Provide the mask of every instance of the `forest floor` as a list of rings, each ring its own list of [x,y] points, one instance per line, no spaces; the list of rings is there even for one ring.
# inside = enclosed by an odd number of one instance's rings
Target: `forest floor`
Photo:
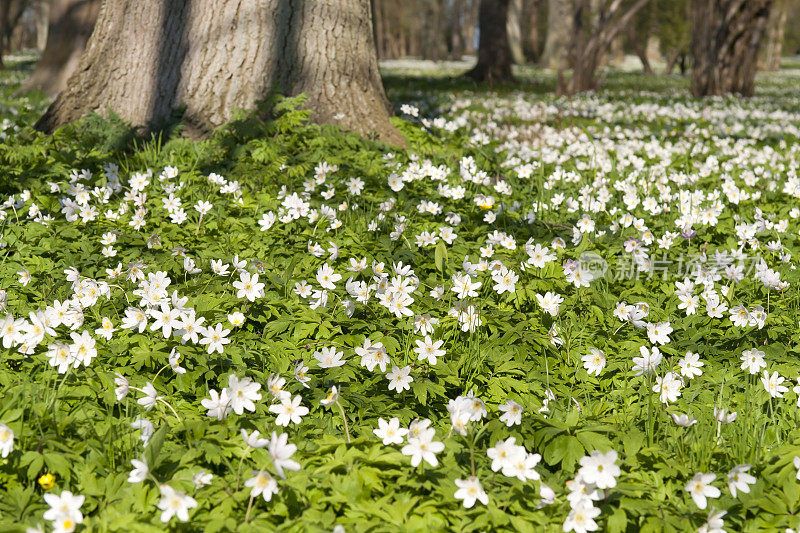
[[[307,122],[301,99],[274,100],[275,119],[267,123],[245,116],[202,142],[171,135],[143,138],[119,120],[95,116],[45,137],[29,129],[48,103],[42,96],[14,96],[35,60],[25,55],[0,74],[0,306],[0,528],[4,530],[160,531],[165,522],[180,531],[441,531],[745,531],[798,529],[800,505],[800,290],[800,226],[800,64],[760,76],[755,98],[690,99],[687,78],[608,71],[601,93],[557,99],[552,72],[519,69],[517,84],[489,89],[456,77],[464,65],[384,64],[386,88],[410,147],[399,149]]]

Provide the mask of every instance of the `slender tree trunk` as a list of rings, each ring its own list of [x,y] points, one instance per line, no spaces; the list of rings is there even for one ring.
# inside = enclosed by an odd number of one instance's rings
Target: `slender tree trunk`
[[[523,54],[529,62],[538,62],[542,51],[541,32],[539,27],[542,16],[543,0],[528,0],[523,3],[522,27],[523,41]]]
[[[676,49],[669,52],[667,56],[667,60],[665,68],[662,75],[671,75],[677,63],[680,53],[679,49]]]
[[[38,51],[43,52],[46,46],[49,23],[50,0],[35,0],[34,6],[35,12],[35,16],[36,36],[37,42],[36,46]]]
[[[50,9],[50,18],[47,42],[42,56],[30,78],[24,84],[19,92],[24,92],[35,89],[41,90],[50,96],[54,96],[64,89],[70,76],[79,64],[82,54],[92,33],[100,6],[102,0],[53,0]]]
[[[522,16],[523,0],[510,0],[508,11],[507,26],[507,33],[512,62],[516,64],[525,64],[525,57],[523,49],[523,43],[521,23]]]
[[[636,46],[636,52],[637,56],[642,64],[643,73],[646,75],[653,75],[653,70],[649,60],[648,54],[647,43],[644,43]]]
[[[566,67],[567,58],[569,46],[572,38],[573,14],[572,4],[570,0],[548,0],[547,35],[540,63],[542,67],[557,69]]]
[[[732,93],[750,96],[754,93],[755,78],[759,48],[764,35],[773,0],[693,0],[692,9],[692,52],[694,61],[692,71],[692,92],[696,97]]]
[[[774,5],[770,14],[758,64],[759,70],[775,71],[779,70],[781,61],[782,47],[785,34],[785,29],[788,16],[787,3],[778,1]]]
[[[587,38],[584,28],[585,12],[591,8],[588,0],[577,0],[577,5],[573,17],[572,32],[574,36],[573,40],[572,53],[575,62],[571,79],[567,82],[562,72],[559,76],[559,83],[557,89],[559,94],[575,94],[579,92],[592,91],[598,86],[599,82],[596,78],[595,74],[606,52],[615,38],[625,29],[635,15],[647,4],[649,0],[638,0],[634,3],[624,6],[622,0],[614,0],[607,5],[604,1],[599,5],[599,9]]]
[[[9,0],[0,0],[0,69],[4,69],[5,67],[3,57],[5,52],[6,30],[8,21]]]
[[[482,0],[480,5],[479,22],[480,39],[479,44],[477,65],[465,75],[479,82],[500,83],[513,81],[511,66],[512,60],[507,31],[507,24],[509,0]]]
[[[450,19],[450,25],[449,32],[451,36],[451,43],[449,57],[454,60],[460,60],[464,54],[465,46],[463,28],[463,20],[465,16],[465,0],[454,0],[452,6],[452,11]]]
[[[236,109],[250,109],[276,86],[285,95],[306,94],[313,121],[335,124],[402,145],[404,139],[389,121],[389,107],[378,71],[369,4],[366,0],[318,0],[299,3],[289,0],[178,0],[130,2],[125,0],[107,0],[102,4],[96,28],[79,65],[68,85],[36,125],[45,132],[92,112],[110,109],[129,122],[155,129],[166,125],[180,108],[187,129],[201,135],[229,121]]]
[[[465,54],[471,55],[476,53],[475,42],[476,33],[475,33],[478,22],[479,0],[468,0],[470,6],[465,11],[465,17],[463,25],[465,41]]]
[[[26,6],[24,0],[0,0],[0,69],[4,68],[3,59],[3,55],[8,48],[11,41],[11,35],[16,25],[23,13]]]

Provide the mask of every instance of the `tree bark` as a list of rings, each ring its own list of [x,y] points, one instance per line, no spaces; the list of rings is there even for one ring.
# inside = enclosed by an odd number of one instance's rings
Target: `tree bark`
[[[759,58],[758,67],[760,70],[773,71],[779,70],[781,62],[782,49],[788,15],[787,3],[778,1],[774,5],[770,13],[761,53]]]
[[[571,33],[573,18],[572,4],[570,0],[548,0],[547,34],[540,64],[545,68],[557,69],[566,67],[567,56],[570,42],[572,37]]]
[[[38,51],[43,52],[46,46],[49,24],[50,0],[35,0],[34,3],[35,16],[36,36],[37,41],[36,46]]]
[[[8,48],[14,28],[21,17],[26,6],[24,0],[0,0],[0,69],[4,68],[3,55]]]
[[[510,82],[514,79],[510,68],[512,62],[507,30],[507,24],[509,0],[482,0],[480,5],[479,18],[479,41],[478,60],[476,66],[465,75],[479,82],[496,83]]]
[[[508,11],[507,24],[507,33],[512,63],[521,65],[525,63],[525,57],[523,47],[523,43],[521,23],[523,4],[523,0],[510,0]]]
[[[680,50],[674,49],[668,54],[665,68],[662,75],[671,75],[678,60],[680,54]]]
[[[773,0],[693,0],[692,9],[692,52],[694,61],[692,71],[692,92],[695,97],[736,93],[746,96],[751,96],[754,90],[759,48],[764,35]]]
[[[527,0],[523,2],[522,28],[523,38],[523,54],[529,62],[538,62],[542,52],[542,41],[541,37],[543,33],[540,29],[540,21],[544,20],[542,13],[544,4],[542,0]]]
[[[77,68],[84,50],[93,30],[100,6],[102,0],[53,0],[50,6],[49,17],[48,38],[42,56],[30,78],[23,85],[20,92],[38,89],[52,97],[64,90],[71,74]]]
[[[571,78],[567,81],[563,74],[563,67],[560,71],[557,93],[570,95],[596,89],[599,83],[595,75],[598,68],[606,52],[615,38],[630,22],[633,17],[647,4],[649,0],[638,0],[624,8],[622,0],[612,0],[609,5],[604,1],[600,3],[593,24],[588,33],[588,39],[584,27],[586,12],[590,7],[589,0],[577,0],[577,5],[573,15],[572,33],[573,37],[572,46],[572,57],[574,57],[574,65]]]
[[[397,144],[404,144],[403,136],[389,123],[389,108],[378,70],[369,3],[365,0],[318,0],[299,2],[288,0],[176,0],[131,2],[124,0],[106,0],[101,7],[96,29],[69,84],[36,125],[47,133],[92,111],[103,113],[109,108],[133,125],[142,125],[153,131],[166,126],[181,109],[183,122],[193,135],[204,135],[229,121],[237,109],[253,110],[258,102],[275,87],[284,95],[307,94],[306,106],[315,122],[335,124]]]
[[[448,31],[450,35],[450,45],[449,58],[453,60],[461,60],[465,50],[465,39],[463,29],[463,22],[465,15],[465,0],[453,0],[452,9],[449,19],[449,26]]]
[[[465,16],[463,24],[463,33],[465,40],[465,54],[470,55],[476,53],[475,43],[476,29],[479,23],[479,4],[480,0],[468,0],[468,7],[465,11]]]

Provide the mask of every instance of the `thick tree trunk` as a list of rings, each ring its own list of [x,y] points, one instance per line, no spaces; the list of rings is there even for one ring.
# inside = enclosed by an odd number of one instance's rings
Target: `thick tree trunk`
[[[107,0],[102,4],[96,28],[78,67],[64,90],[36,125],[45,132],[95,111],[103,113],[109,108],[133,124],[158,129],[171,120],[179,108],[183,110],[183,122],[193,134],[205,134],[229,121],[236,109],[250,109],[275,87],[287,95],[307,94],[307,106],[316,122],[337,124],[356,132],[377,136],[389,142],[404,144],[403,138],[389,121],[389,108],[378,70],[369,4],[366,0],[321,0],[298,2],[287,0],[176,0],[131,2],[124,0]]]
[[[780,2],[775,3],[771,11],[767,25],[767,29],[762,46],[762,52],[759,57],[758,66],[759,70],[774,71],[779,70],[781,62],[782,49],[788,15],[787,2]]]
[[[508,11],[507,24],[507,33],[511,57],[514,64],[525,64],[525,57],[523,47],[523,43],[521,23],[522,16],[523,0],[510,0]]]
[[[479,82],[500,83],[513,81],[511,66],[512,60],[507,31],[507,23],[509,0],[482,0],[480,5],[479,20],[479,40],[478,60],[476,66],[465,75]]]
[[[19,92],[24,92],[35,89],[41,90],[52,97],[65,89],[69,78],[80,62],[84,50],[93,30],[100,6],[102,0],[53,0],[50,6],[48,36],[47,42],[42,56],[30,78],[24,84]]]
[[[565,68],[570,43],[572,39],[573,13],[572,2],[568,0],[548,0],[547,34],[544,47],[540,62],[541,66],[554,69]]]
[[[692,52],[694,61],[692,71],[692,92],[696,97],[734,93],[749,96],[753,95],[759,47],[766,31],[772,0],[693,0],[692,9],[693,33]]]

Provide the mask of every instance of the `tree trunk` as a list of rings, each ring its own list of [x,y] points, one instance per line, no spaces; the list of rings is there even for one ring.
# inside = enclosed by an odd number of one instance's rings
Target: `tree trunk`
[[[414,14],[414,18],[420,22],[416,25],[421,29],[421,37],[420,42],[421,46],[420,55],[423,59],[428,59],[436,61],[443,59],[445,55],[444,46],[444,34],[442,22],[444,17],[443,12],[444,7],[443,0],[427,0],[420,5],[420,10]]]
[[[369,5],[366,0],[318,0],[299,3],[291,0],[168,0],[161,2],[129,2],[125,0],[106,0],[101,7],[96,29],[76,70],[67,86],[36,125],[47,133],[92,111],[104,113],[108,107],[126,121],[155,130],[165,126],[180,108],[187,130],[196,135],[205,134],[229,121],[236,109],[254,109],[258,102],[276,86],[283,95],[306,94],[313,121],[336,124],[357,132],[377,136],[386,141],[403,145],[404,139],[389,121],[389,108],[378,70]]]
[[[35,89],[41,90],[52,97],[65,89],[69,78],[80,62],[81,56],[92,33],[102,0],[53,0],[50,6],[48,36],[43,54],[31,76],[21,88],[20,93]]]
[[[449,58],[453,60],[461,60],[465,50],[465,41],[463,29],[463,20],[466,15],[465,10],[465,0],[454,0],[452,7],[452,11],[449,20],[450,25],[449,30],[451,40],[450,47]]]
[[[43,52],[46,46],[49,23],[50,0],[35,0],[34,6],[35,14],[36,38],[37,42],[36,47],[39,52]]]
[[[692,92],[695,97],[733,93],[749,96],[753,95],[759,47],[766,30],[772,0],[693,0],[692,9],[693,37],[692,48],[694,62],[692,70]]]
[[[573,37],[572,46],[572,54],[575,62],[571,78],[567,82],[560,71],[557,93],[570,95],[595,89],[599,83],[595,76],[598,67],[611,44],[617,36],[630,22],[633,17],[647,4],[649,0],[638,0],[624,8],[622,0],[613,0],[607,5],[604,0],[599,6],[587,39],[586,32],[583,26],[587,11],[592,8],[588,0],[577,0],[573,16],[572,33]]]
[[[478,60],[476,66],[465,75],[479,82],[496,83],[513,82],[513,76],[511,70],[511,54],[507,31],[507,24],[509,0],[482,0],[480,5],[479,20],[479,40]]]
[[[521,24],[523,3],[522,0],[510,0],[508,11],[507,26],[507,33],[511,57],[514,64],[525,64],[525,58],[523,48],[523,44]]]
[[[0,70],[5,68],[3,57],[5,52],[6,30],[8,23],[9,0],[0,0]]]
[[[385,31],[383,24],[381,9],[381,0],[370,0],[373,25],[373,38],[376,50],[376,55],[378,59],[384,59],[386,54],[383,42]]]
[[[677,62],[681,52],[677,49],[673,49],[675,50],[670,51],[667,57],[667,60],[665,68],[662,75],[671,75]]]
[[[779,70],[781,61],[782,49],[785,33],[785,29],[788,15],[787,4],[779,1],[774,4],[770,14],[758,64],[759,70],[774,71]]]
[[[548,0],[547,35],[540,63],[542,67],[557,69],[566,67],[566,63],[569,46],[572,36],[573,8],[570,0]]]
[[[469,7],[465,11],[465,18],[462,27],[464,29],[465,45],[465,54],[468,55],[476,54],[475,42],[476,30],[478,23],[479,0],[468,0]]]
[[[540,22],[545,19],[542,15],[543,0],[527,0],[523,2],[522,30],[523,38],[523,54],[529,62],[538,62],[541,55],[542,49],[541,35],[545,32],[540,31]]]
[[[14,29],[22,15],[26,6],[24,0],[0,0],[0,69],[4,68],[3,55],[8,48],[11,40],[11,35]]]

